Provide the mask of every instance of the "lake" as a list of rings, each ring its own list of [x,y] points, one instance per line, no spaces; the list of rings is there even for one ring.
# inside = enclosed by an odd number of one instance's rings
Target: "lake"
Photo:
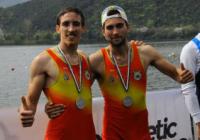
[[[28,83],[29,66],[33,58],[42,51],[48,48],[53,46],[51,45],[38,45],[36,46],[0,46],[0,68],[1,66],[0,73],[0,108],[7,107],[19,106],[20,102],[20,97],[26,94],[27,87]],[[180,87],[180,85],[170,78],[161,73],[153,67],[148,68],[148,80],[147,89],[148,91],[153,90],[157,90],[175,88]],[[174,64],[179,65],[179,58],[180,52],[182,48],[186,41],[180,42],[164,42],[148,43],[155,47],[164,57]],[[95,51],[100,49],[100,48],[105,46],[105,44],[97,44],[93,45],[81,45],[78,47],[88,54],[90,54]],[[101,96],[99,89],[96,82],[95,82],[92,88],[94,96]],[[43,94],[39,102],[45,102],[45,98]]]

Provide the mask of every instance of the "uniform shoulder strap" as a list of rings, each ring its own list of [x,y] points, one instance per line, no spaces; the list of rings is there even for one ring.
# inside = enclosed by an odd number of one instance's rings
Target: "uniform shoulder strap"
[[[198,38],[193,38],[192,40],[196,45],[199,50],[200,50],[200,40],[196,39]]]

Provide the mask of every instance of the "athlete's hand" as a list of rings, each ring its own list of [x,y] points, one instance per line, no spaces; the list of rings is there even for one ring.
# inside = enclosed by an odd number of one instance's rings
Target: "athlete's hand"
[[[131,40],[131,43],[133,43],[139,46],[144,45],[146,44],[142,41],[136,40]]]
[[[200,122],[199,122],[195,125],[197,125],[197,132],[198,140],[200,140]]]
[[[49,118],[49,119],[53,119],[59,116],[63,113],[65,109],[65,105],[61,104],[55,104],[51,102],[47,102],[49,103],[46,103],[45,107],[45,111],[47,115]]]
[[[23,96],[21,98],[21,106],[18,111],[20,115],[20,117],[21,123],[23,127],[28,127],[32,126],[32,125],[34,121],[34,114],[33,110],[30,110],[27,104],[26,98]]]
[[[183,64],[181,62],[180,67],[178,70],[178,73],[179,75],[177,79],[177,81],[183,84],[186,83],[193,81],[194,79],[192,72],[186,69],[185,68]]]

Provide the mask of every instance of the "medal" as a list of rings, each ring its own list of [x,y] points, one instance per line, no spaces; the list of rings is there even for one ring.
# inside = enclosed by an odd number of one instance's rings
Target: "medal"
[[[79,84],[78,81],[75,76],[74,72],[70,63],[66,56],[65,56],[63,52],[60,48],[61,47],[57,47],[59,52],[64,59],[69,69],[70,73],[71,74],[77,90],[78,94],[80,95],[82,83],[82,64],[80,56],[79,58]],[[85,107],[85,103],[84,99],[79,96],[76,100],[75,103],[77,108],[79,109],[83,109]],[[70,79],[69,78],[66,74],[65,72],[64,77],[64,79],[66,80]],[[87,77],[85,78],[90,78],[89,72],[88,71],[88,75],[87,72],[86,71],[85,77],[86,75],[87,74]]]
[[[131,107],[133,104],[133,100],[130,96],[126,96],[123,100],[123,105],[126,107]]]
[[[65,56],[63,52],[60,48],[61,47],[57,47],[59,52],[64,59],[66,64],[67,64],[68,67],[73,78],[76,88],[78,92],[79,93],[80,93],[82,84],[82,63],[80,57],[79,58],[79,84],[78,81],[76,78],[70,63],[66,56]],[[65,80],[65,77],[64,78]]]
[[[130,72],[130,67],[131,59],[130,61],[131,57],[131,52],[130,54],[131,50],[131,47],[129,47],[128,50],[128,63],[127,61],[128,65],[128,69],[127,74],[126,84],[123,78],[120,70],[116,60],[114,56],[110,50],[111,53],[110,54],[112,58],[116,69],[121,82],[126,92],[128,91],[129,86]]]
[[[85,100],[83,98],[79,97],[76,99],[76,107],[79,109],[83,109],[85,106]]]
[[[110,50],[111,53],[112,54],[110,54],[113,60],[115,67],[117,71],[117,73],[123,86],[125,90],[125,92],[126,94],[129,88],[130,73],[131,61],[131,48],[129,45],[128,52],[128,63],[127,61],[128,65],[127,75],[126,84],[123,78],[120,70],[116,60],[114,56]],[[133,100],[130,96],[126,95],[126,96],[123,100],[123,105],[128,108],[129,106],[130,108],[133,104]]]

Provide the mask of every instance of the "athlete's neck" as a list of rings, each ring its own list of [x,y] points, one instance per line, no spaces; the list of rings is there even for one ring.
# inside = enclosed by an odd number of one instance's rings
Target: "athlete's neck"
[[[119,46],[114,46],[111,44],[109,44],[108,49],[109,47],[109,52],[110,50],[112,54],[118,56],[122,56],[127,55],[129,46],[128,42],[126,41],[125,43]]]
[[[70,64],[75,65],[79,64],[80,59],[78,54],[77,47],[78,46],[68,46],[60,44],[58,46],[64,55],[66,59],[67,58],[70,63]]]
[[[68,55],[69,56],[73,56],[78,54],[77,50],[78,46],[77,45],[75,46],[76,45],[72,46],[68,46],[64,44],[61,44],[60,42],[59,46],[63,53],[67,56]]]

